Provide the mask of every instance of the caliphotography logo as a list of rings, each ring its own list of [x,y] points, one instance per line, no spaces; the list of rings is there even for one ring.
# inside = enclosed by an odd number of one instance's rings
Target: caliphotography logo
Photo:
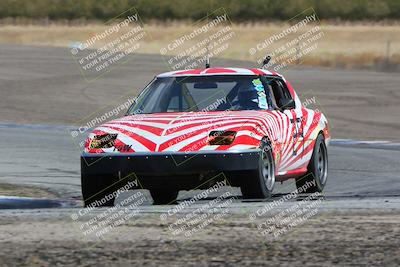
[[[171,42],[160,48],[160,54],[164,56],[170,56],[167,58],[163,57],[168,67],[173,71],[189,69],[197,69],[202,68],[208,64],[211,58],[216,59],[220,58],[229,48],[231,43],[235,40],[236,34],[233,29],[232,24],[226,11],[225,8],[221,7],[213,11],[192,25],[191,30],[181,35],[175,37]],[[213,65],[218,63],[213,61]]]
[[[1,0],[0,5],[0,222],[0,266],[325,266],[399,266],[400,174],[399,102],[400,92],[400,5],[398,0],[284,0],[280,1],[232,0],[109,1],[89,0]]]
[[[108,152],[128,151],[132,147],[128,145],[122,145],[116,146],[115,142],[119,132],[114,129],[113,119],[120,118],[121,123],[125,120],[123,116],[125,115],[130,107],[136,103],[137,99],[136,97],[130,98],[122,97],[122,104],[120,100],[114,101],[112,105],[102,107],[89,115],[75,122],[73,128],[68,130],[73,142],[78,151],[89,152],[93,152],[100,155],[97,160],[88,163],[84,157],[84,160],[87,165],[93,164],[102,158],[101,154]],[[135,119],[139,121],[143,118],[141,110],[137,109],[130,115],[135,115]],[[101,134],[97,135],[93,132],[96,128],[102,133],[106,132],[106,134]]]
[[[254,58],[259,66],[262,66],[266,69],[272,71],[282,71],[291,66],[300,64],[303,62],[303,58],[307,56],[317,49],[320,41],[325,35],[319,22],[319,19],[314,9],[311,7],[304,10],[286,22],[290,25],[285,29],[270,36],[266,36],[266,38],[256,44],[248,50],[250,56]],[[269,55],[272,59],[264,65],[263,65],[265,55]]]
[[[176,205],[172,206],[160,214],[161,221],[168,224],[168,229],[173,236],[181,236],[187,238],[194,238],[199,232],[203,232],[212,225],[223,222],[230,213],[230,208],[238,197],[226,189],[230,186],[226,176],[222,172],[210,178],[187,193],[193,192],[194,194],[187,194],[181,197],[182,200]],[[214,184],[206,189],[199,190],[208,184]]]
[[[305,181],[305,183],[297,189],[285,194],[277,199],[267,203],[260,208],[249,214],[249,219],[256,223],[258,231],[265,239],[265,244],[269,245],[274,241],[284,238],[290,231],[294,231],[296,227],[300,227],[302,224],[307,223],[307,220],[318,214],[319,208],[324,198],[320,192],[317,192],[306,195],[304,194],[317,185],[315,180],[310,181]],[[303,197],[299,197],[299,195],[303,195]]]
[[[74,42],[70,52],[77,64],[83,77],[86,81],[91,82],[109,71],[116,66],[130,59],[131,55],[140,51],[142,40],[147,36],[144,28],[136,9],[132,7],[106,22],[102,30],[91,34],[88,38],[79,42]]]
[[[91,203],[73,212],[70,216],[74,222],[76,227],[82,232],[82,237],[91,241],[102,241],[106,240],[108,236],[120,226],[126,224],[139,214],[141,206],[149,202],[148,196],[141,191],[137,190],[133,193],[128,192],[134,189],[142,189],[140,182],[136,175],[133,173],[124,177],[107,187],[100,188],[90,196],[86,197],[85,203]],[[111,207],[107,204],[114,201],[119,201],[115,205]],[[106,207],[100,211],[97,210],[101,207]]]

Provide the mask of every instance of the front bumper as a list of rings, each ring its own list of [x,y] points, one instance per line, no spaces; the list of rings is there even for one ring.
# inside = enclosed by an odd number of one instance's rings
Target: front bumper
[[[210,171],[233,171],[252,170],[257,169],[260,152],[259,148],[250,150],[230,151],[204,151],[193,153],[181,153],[177,152],[173,153],[160,152],[146,153],[141,152],[126,154],[105,153],[99,154],[83,153],[81,157],[81,171],[82,175],[116,173],[122,173],[126,174],[133,173],[140,175],[156,175],[192,174]]]

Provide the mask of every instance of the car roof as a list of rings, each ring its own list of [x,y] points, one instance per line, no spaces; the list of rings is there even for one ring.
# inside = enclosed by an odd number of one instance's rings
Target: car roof
[[[170,77],[193,76],[201,76],[222,75],[259,75],[263,76],[270,75],[283,77],[280,74],[263,69],[255,68],[233,68],[217,67],[212,68],[196,69],[182,70],[167,72],[157,75],[157,77]]]

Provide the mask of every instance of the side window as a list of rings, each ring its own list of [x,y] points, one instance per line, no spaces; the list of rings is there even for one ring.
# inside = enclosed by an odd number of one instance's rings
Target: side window
[[[293,99],[292,96],[289,91],[284,81],[280,80],[278,82],[280,86],[281,87],[285,98],[289,99]]]
[[[282,100],[285,99],[293,99],[286,85],[283,81],[279,79],[273,78],[270,82],[270,83],[277,107],[281,108],[283,103]]]

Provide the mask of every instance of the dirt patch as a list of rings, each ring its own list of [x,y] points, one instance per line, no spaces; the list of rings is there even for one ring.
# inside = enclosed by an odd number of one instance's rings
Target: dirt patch
[[[25,197],[46,198],[53,198],[57,197],[56,195],[46,190],[39,188],[28,186],[15,185],[7,184],[0,184],[0,196],[12,196]]]
[[[158,214],[143,214],[124,225],[117,227],[102,242],[85,241],[78,227],[74,227],[70,217],[60,216],[43,218],[33,217],[3,217],[0,221],[1,240],[0,263],[4,266],[53,266],[57,265],[70,266],[157,266],[161,265],[174,266],[268,266],[330,266],[334,265],[347,266],[399,266],[400,262],[399,246],[400,240],[396,237],[400,234],[399,214],[367,213],[360,214],[350,213],[340,214],[332,213],[318,215],[293,230],[277,241],[266,243],[253,223],[249,222],[248,217],[243,215],[231,215],[227,221],[213,224],[190,238],[173,236],[169,230],[167,221],[161,222]]]

